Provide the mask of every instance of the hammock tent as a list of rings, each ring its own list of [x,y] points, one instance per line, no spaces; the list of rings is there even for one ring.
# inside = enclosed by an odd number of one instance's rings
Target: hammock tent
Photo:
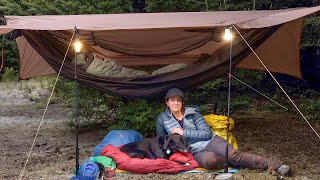
[[[20,56],[20,79],[25,79],[36,76],[54,73],[59,71],[75,28],[78,30],[80,39],[86,49],[110,58],[120,65],[131,68],[146,66],[164,66],[169,64],[184,63],[189,66],[182,69],[162,74],[131,77],[100,77],[87,73],[79,68],[77,68],[78,81],[93,88],[116,95],[126,97],[153,97],[161,95],[171,87],[179,87],[183,89],[199,85],[218,77],[226,75],[229,67],[230,47],[229,42],[222,39],[225,28],[232,26],[241,34],[255,51],[271,72],[282,73],[301,78],[300,57],[300,42],[304,17],[320,11],[320,6],[316,7],[278,10],[200,12],[154,13],[122,14],[61,15],[29,16],[4,16],[5,24],[0,26],[0,34],[9,33],[19,35],[16,39]],[[232,46],[232,67],[241,68],[257,70],[265,70],[239,34],[234,31],[235,36]],[[73,49],[67,52],[67,59],[61,71],[61,75],[70,79],[74,79],[74,66],[71,62],[75,55]],[[205,53],[211,57],[199,62],[199,57]]]

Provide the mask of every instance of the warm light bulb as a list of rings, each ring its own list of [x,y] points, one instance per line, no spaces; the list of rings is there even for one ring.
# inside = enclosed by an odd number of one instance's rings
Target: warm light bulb
[[[75,41],[74,47],[75,45],[75,50],[76,52],[80,52],[81,50],[81,43],[79,39],[77,38]]]
[[[225,30],[224,39],[229,41],[230,40],[231,40],[233,36],[232,37],[231,28],[226,28]]]

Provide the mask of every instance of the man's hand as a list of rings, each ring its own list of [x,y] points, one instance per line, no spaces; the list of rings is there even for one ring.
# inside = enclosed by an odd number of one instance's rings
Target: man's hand
[[[183,136],[183,129],[181,128],[176,128],[174,129],[173,129],[171,133],[174,134],[176,133],[182,136]]]

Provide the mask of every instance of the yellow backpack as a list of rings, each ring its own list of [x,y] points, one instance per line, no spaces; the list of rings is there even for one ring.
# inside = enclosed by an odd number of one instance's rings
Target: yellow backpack
[[[206,121],[211,128],[213,133],[225,139],[227,138],[227,127],[226,125],[228,121],[228,117],[226,116],[220,115],[211,114],[203,116]],[[234,148],[238,150],[238,145],[234,136],[231,130],[233,130],[235,126],[235,122],[230,116],[229,121],[230,125],[229,128],[228,141]]]

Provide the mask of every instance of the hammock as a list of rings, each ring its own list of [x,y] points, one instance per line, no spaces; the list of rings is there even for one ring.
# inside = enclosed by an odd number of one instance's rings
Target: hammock
[[[124,97],[145,97],[149,98],[161,95],[168,89],[172,87],[188,88],[202,84],[215,78],[225,75],[229,67],[228,61],[229,57],[229,44],[225,43],[223,46],[210,55],[211,57],[203,61],[196,62],[183,69],[176,71],[163,74],[134,77],[119,77],[115,78],[103,77],[99,77],[88,73],[78,68],[77,74],[79,82],[99,90]],[[65,49],[67,49],[67,41],[63,41],[57,34],[52,34],[45,31],[34,31],[22,30],[21,33],[31,45],[55,71],[58,71],[62,63]],[[276,31],[279,26],[278,26],[254,30],[247,30],[243,32],[244,35],[253,47],[256,48]],[[243,41],[239,38],[234,40],[233,55],[233,67],[243,60],[251,52]],[[145,55],[140,52],[122,50],[122,52],[120,47],[117,51],[122,53],[129,52],[133,55],[142,58],[170,56],[181,53],[181,49],[177,47],[177,51],[170,50],[156,54]],[[72,63],[66,63],[63,68],[61,74],[65,77],[72,79],[74,78],[74,66]],[[211,39],[200,41],[193,44],[194,47],[188,47],[189,49],[198,47],[209,42]],[[73,52],[69,52],[68,57],[70,62],[74,56]],[[108,46],[104,44],[104,48],[108,48]],[[111,48],[108,50],[115,50]]]

